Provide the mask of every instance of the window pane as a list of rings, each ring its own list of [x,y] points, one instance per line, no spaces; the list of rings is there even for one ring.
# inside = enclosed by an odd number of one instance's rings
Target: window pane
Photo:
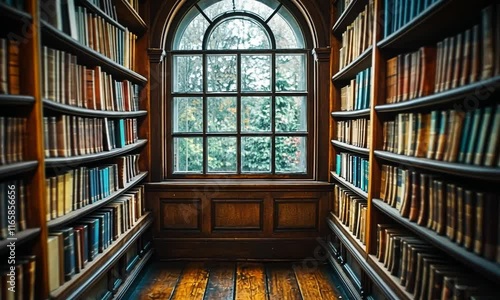
[[[209,26],[209,22],[199,12],[196,8],[192,8],[186,16],[179,28],[176,35],[174,45],[174,49],[179,50],[201,50],[202,48],[203,39],[205,32]]]
[[[236,115],[237,117],[237,102],[235,97],[212,97],[207,99],[207,110],[208,132],[235,132],[237,128],[236,122],[237,122]]]
[[[268,24],[273,32],[276,40],[276,49],[291,49],[304,48],[303,36],[299,26],[291,14],[282,6],[277,14],[275,14]]]
[[[306,137],[291,136],[293,137],[276,137],[275,152],[276,164],[275,168],[277,173],[306,173]]]
[[[241,55],[242,62],[241,60],[241,73],[242,91],[271,91],[271,55]]]
[[[307,131],[307,119],[306,115],[307,111],[306,96],[282,96],[280,97],[276,97],[275,109],[276,111],[276,131],[285,132],[296,132],[298,131],[303,132]]]
[[[214,2],[213,0],[208,0],[204,1],[200,1],[199,5],[204,11],[207,16],[212,20],[227,11],[233,11],[233,2],[234,4],[234,9],[240,11],[245,11],[256,14],[265,20],[271,15],[274,10],[279,4],[279,2],[272,0],[261,0],[257,1],[249,0],[223,0],[211,5],[210,4]],[[206,8],[204,8],[208,5],[210,5]]]
[[[227,50],[228,49],[271,49],[271,44],[268,35],[261,25],[250,19],[245,19],[238,17],[240,18],[232,18],[217,25],[210,35],[208,41],[207,49]]]
[[[203,132],[203,102],[201,98],[193,97],[175,97],[173,101],[173,118],[174,122],[173,126],[173,130],[175,133],[182,132]]]
[[[174,147],[173,162],[174,172],[179,173],[202,173],[203,169],[203,139],[198,137],[199,138],[177,138],[177,136],[174,140]]]
[[[271,97],[241,97],[241,132],[254,132],[271,131]]]
[[[276,55],[276,91],[306,91],[306,81],[307,75],[305,65],[305,54],[292,54],[288,55]]]
[[[201,92],[203,85],[203,76],[202,55],[191,55],[189,56],[174,56],[173,59],[174,76],[173,87],[174,92]]]
[[[242,154],[241,158],[242,168],[242,172],[264,172],[268,173],[271,172],[271,137],[241,137],[242,145]]]
[[[236,137],[208,137],[208,172],[214,172],[233,173],[237,171],[237,142]]]
[[[237,83],[237,60],[236,55],[207,55],[207,83],[209,92],[232,92],[236,91]]]

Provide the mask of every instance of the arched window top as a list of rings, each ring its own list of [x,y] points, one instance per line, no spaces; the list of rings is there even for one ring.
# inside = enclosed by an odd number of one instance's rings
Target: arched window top
[[[199,50],[254,49],[305,49],[305,44],[302,31],[294,17],[285,7],[275,0],[201,0],[190,9],[183,19],[176,31],[172,47],[173,50]]]

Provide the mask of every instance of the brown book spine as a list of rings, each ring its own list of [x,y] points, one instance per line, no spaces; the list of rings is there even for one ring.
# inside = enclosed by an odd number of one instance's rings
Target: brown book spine
[[[472,250],[473,247],[474,237],[473,233],[476,225],[474,221],[475,221],[476,217],[476,202],[473,196],[473,192],[467,189],[464,194],[465,194],[464,201],[465,208],[464,229],[464,247],[468,250]]]
[[[437,194],[437,199],[434,200],[437,201],[436,227],[436,232],[441,235],[445,235],[446,223],[446,205],[445,200],[446,202],[446,196],[443,182],[442,181],[438,181],[436,182]]]
[[[454,60],[453,72],[452,77],[451,84],[451,88],[455,88],[459,86],[460,84],[460,77],[462,70],[463,60],[462,62],[463,40],[463,33],[459,33],[455,38],[455,50],[453,54],[454,56],[453,60]]]
[[[405,66],[405,58],[403,54],[401,54],[397,56],[397,90],[395,102],[400,102],[402,101],[404,80]]]
[[[455,237],[454,241],[459,245],[460,245],[464,242],[465,226],[465,208],[464,191],[462,187],[457,187],[456,190],[456,227],[454,228],[455,232]]]
[[[428,218],[428,214],[429,192],[429,175],[425,174],[420,174],[420,197],[419,214],[417,224],[421,226],[426,226],[423,224],[426,224]]]
[[[494,29],[493,18],[495,7],[494,5],[490,5],[483,9],[481,13],[481,17],[482,49],[482,57],[481,64],[482,68],[481,77],[482,80],[492,77],[494,72],[495,64],[495,50],[498,51],[498,50],[493,48],[494,46]]]
[[[409,99],[410,78],[411,68],[411,53],[408,53],[404,55],[404,69],[402,74],[403,76],[403,83],[402,90],[401,101],[405,101]]]
[[[455,198],[456,189],[454,184],[447,184],[447,192],[446,201],[447,205],[446,216],[446,235],[450,240],[454,240],[455,233],[456,227],[456,196]]]
[[[419,213],[420,207],[420,177],[418,173],[412,170],[411,175],[411,193],[410,208],[408,217],[410,221],[414,221],[413,222],[417,221]]]
[[[441,92],[441,84],[443,79],[442,76],[443,63],[444,51],[444,41],[441,41],[437,43],[436,62],[435,81],[434,88],[434,92],[436,93]]]
[[[9,93],[15,95],[20,95],[20,65],[19,67],[20,61],[19,62],[20,54],[19,56],[20,47],[19,42],[12,40],[7,41],[9,45],[8,72],[8,83]]]
[[[474,252],[479,255],[482,255],[484,246],[484,222],[485,196],[483,192],[476,192],[475,220],[475,224],[474,245]]]
[[[456,50],[455,49],[455,37],[449,37],[448,39],[447,46],[448,48],[446,52],[446,60],[445,75],[444,90],[447,90],[451,88],[454,69],[456,68],[456,63],[454,60]]]
[[[403,187],[404,185],[402,204],[400,212],[402,217],[408,218],[410,213],[410,209],[412,204],[411,202],[412,200],[411,193],[413,184],[412,181],[412,177],[409,170],[404,170],[403,173],[403,181],[404,179]]]
[[[390,58],[387,62],[387,67],[386,92],[387,90],[386,99],[386,103],[394,103],[396,98],[397,89],[398,73],[397,74],[398,69],[398,65],[397,63],[398,57]]]
[[[479,78],[479,76],[481,60],[480,53],[481,55],[480,42],[480,30],[479,25],[475,25],[472,30],[471,63],[471,67],[469,75],[469,79],[470,83],[476,82]]]
[[[463,38],[463,48],[461,62],[462,67],[460,76],[460,80],[459,85],[461,86],[466,85],[469,81],[469,77],[471,68],[472,60],[471,62],[472,54],[472,31],[471,29],[467,29],[464,33]]]

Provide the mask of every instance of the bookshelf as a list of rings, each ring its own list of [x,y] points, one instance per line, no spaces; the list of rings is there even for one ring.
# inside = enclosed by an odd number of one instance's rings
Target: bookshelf
[[[135,53],[146,53],[149,40],[147,29],[149,2],[136,0],[134,8],[125,0],[83,0],[63,1],[65,6],[57,7],[44,0],[25,0],[21,1],[0,1],[0,48],[0,106],[5,108],[0,115],[3,146],[8,140],[13,145],[1,149],[0,176],[3,198],[10,187],[16,191],[16,221],[26,224],[10,228],[1,226],[2,232],[8,232],[10,237],[0,239],[0,265],[6,268],[10,242],[16,241],[16,278],[23,278],[34,283],[23,285],[21,299],[68,299],[106,295],[108,299],[121,297],[152,255],[150,230],[153,216],[144,210],[144,185],[149,175],[149,91],[148,87],[149,69],[143,66],[146,59]],[[56,120],[57,136],[47,131],[48,117]],[[113,32],[98,45],[99,34],[93,34],[93,30]],[[58,148],[53,154],[47,146],[49,136]],[[5,207],[0,204],[1,222],[6,219]],[[91,20],[100,26],[80,26]],[[1,271],[1,281],[6,280],[6,272]],[[107,42],[108,37],[120,42]],[[55,57],[48,57],[48,48]],[[80,121],[89,127],[79,127]],[[83,34],[90,40],[82,41]]]
[[[400,7],[401,1],[370,0],[366,1],[338,1],[331,2],[333,10],[331,40],[332,51],[330,109],[330,181],[344,190],[352,197],[367,200],[365,248],[333,212],[326,218],[333,237],[340,245],[326,247],[333,267],[344,278],[351,278],[347,285],[357,287],[349,290],[352,297],[400,299],[415,299],[415,293],[427,293],[424,297],[438,291],[419,286],[418,292],[403,281],[407,269],[390,270],[391,262],[399,258],[424,262],[429,257],[429,270],[419,270],[434,278],[434,272],[460,272],[470,274],[466,279],[450,276],[447,288],[451,294],[462,288],[471,295],[476,294],[498,297],[498,292],[487,288],[499,283],[500,265],[494,255],[499,241],[488,230],[498,231],[498,219],[489,217],[488,210],[497,210],[498,196],[494,186],[500,177],[500,168],[497,164],[498,156],[498,118],[499,59],[498,36],[500,32],[498,21],[499,8],[495,1],[479,1],[472,3],[454,0],[425,2],[411,1]],[[337,156],[342,153],[368,159],[369,166],[368,187],[366,192],[338,174]],[[348,26],[364,26],[354,24],[367,5],[373,5],[373,39],[363,51],[347,49],[356,46],[356,42],[348,44],[343,40]],[[368,108],[345,110],[343,89],[357,78],[357,74],[370,67]],[[369,126],[366,134],[369,138],[368,148],[358,147],[340,140],[336,133],[350,131],[339,127],[347,120],[369,119]],[[432,127],[418,119],[432,112],[439,117]],[[346,52],[360,53],[342,68],[339,62]],[[376,257],[386,242],[401,248],[390,249],[386,257]],[[430,222],[421,223],[415,219],[415,214],[429,213]],[[396,122],[396,137],[389,136],[389,122]],[[333,192],[330,208],[337,209],[340,200]],[[433,206],[417,206],[417,199],[428,199]],[[436,136],[434,141],[424,131],[420,134],[416,128],[423,128]],[[352,269],[362,269],[361,274],[352,279]],[[487,35],[474,36],[474,26]],[[439,271],[439,262],[453,271]],[[433,60],[433,50],[444,58]],[[394,76],[390,68],[401,65]],[[458,149],[447,148],[447,143],[458,145]],[[389,165],[395,168],[392,173],[385,173]],[[394,201],[379,199],[389,194]],[[394,148],[385,149],[390,138]],[[428,83],[431,92],[422,91]],[[417,148],[419,143],[424,148],[423,154]],[[453,280],[464,284],[459,289]],[[424,52],[432,56],[419,57]],[[465,209],[470,213],[466,220]],[[422,193],[430,196],[420,198]]]

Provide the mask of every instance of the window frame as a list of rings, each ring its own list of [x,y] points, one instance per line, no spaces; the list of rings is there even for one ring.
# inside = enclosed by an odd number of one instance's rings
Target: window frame
[[[233,12],[216,17],[209,26],[203,39],[202,50],[172,50],[174,44],[176,29],[168,35],[167,44],[169,49],[165,49],[166,57],[164,65],[164,71],[165,77],[164,84],[170,85],[164,89],[170,93],[165,94],[163,109],[165,117],[163,121],[165,130],[164,150],[164,160],[166,167],[165,177],[171,179],[310,179],[314,179],[315,146],[317,142],[314,93],[314,60],[312,56],[311,41],[305,30],[305,24],[293,7],[289,7],[281,2],[268,20],[272,18],[283,5],[295,19],[301,30],[304,44],[304,48],[282,49],[276,49],[276,42],[273,34],[268,25],[258,18],[244,12]],[[223,21],[234,16],[243,16],[252,18],[260,22],[269,34],[272,49],[240,49],[218,50],[207,50],[208,37],[213,29]],[[213,54],[231,55],[237,54],[237,92],[208,92],[206,85],[206,56]],[[246,54],[262,54],[271,55],[271,92],[241,92],[241,56]],[[275,99],[280,96],[305,96],[307,109],[306,115],[307,121],[307,132],[275,132]],[[275,173],[275,139],[280,136],[306,137],[306,156],[305,161],[306,173]],[[272,138],[271,157],[271,173],[241,173],[241,138],[246,136],[268,136]],[[263,133],[241,133],[241,97],[252,96],[267,96],[271,97],[272,116],[271,131]],[[178,55],[188,55],[191,54],[198,54],[202,55],[203,73],[203,91],[185,93],[174,92],[173,85],[173,56]],[[306,85],[305,91],[276,91],[275,81],[276,71],[276,56],[282,54],[304,54],[305,59]],[[235,133],[208,133],[206,129],[207,123],[207,107],[206,102],[208,97],[222,97],[229,96],[237,98],[237,129]],[[208,143],[204,141],[211,136],[224,136],[237,137],[237,173],[207,172]],[[173,110],[174,97],[194,97],[201,97],[203,102],[204,129],[202,133],[174,133],[173,126],[174,108]],[[203,146],[203,173],[174,173],[174,151],[173,146],[175,137],[200,137],[204,139]],[[180,17],[176,24],[180,25],[184,18]],[[196,5],[196,3],[187,7],[186,12]]]

